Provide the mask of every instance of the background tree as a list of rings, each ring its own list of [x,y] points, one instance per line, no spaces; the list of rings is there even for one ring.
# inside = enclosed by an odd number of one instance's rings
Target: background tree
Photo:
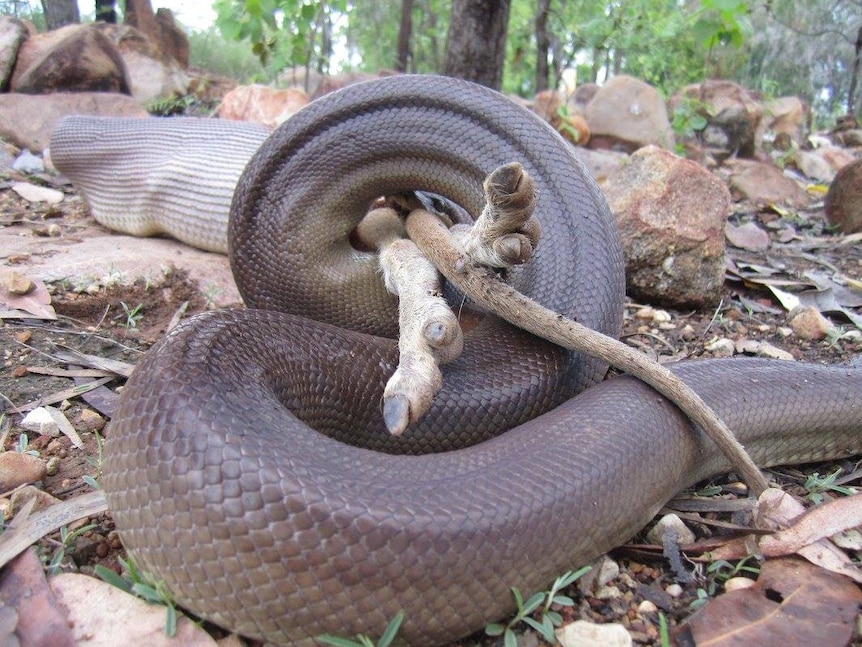
[[[95,19],[98,21],[102,21],[113,24],[117,22],[116,4],[115,0],[95,0]]]
[[[395,68],[397,72],[407,73],[410,59],[410,44],[412,29],[412,18],[413,0],[402,0],[401,9],[401,17],[397,43]]]
[[[578,82],[601,81],[621,72],[643,79],[669,95],[683,85],[709,78],[728,78],[767,96],[796,94],[812,104],[822,120],[847,110],[859,111],[861,48],[856,48],[862,28],[862,0],[572,0],[379,0],[361,3],[357,0],[216,0],[223,35],[248,41],[262,60],[269,60],[272,77],[280,67],[300,65],[325,71],[330,69],[367,71],[400,70],[416,73],[445,73],[477,79],[503,91],[529,97],[543,87],[557,87],[564,69],[576,69]],[[451,57],[444,56],[451,25]],[[491,68],[498,73],[483,76]]]
[[[80,22],[80,16],[76,0],[40,0],[48,29],[55,29],[65,25],[72,24]]]
[[[495,89],[501,89],[506,46],[506,40],[510,6],[510,0],[454,0],[452,4],[446,50],[446,58],[443,73],[448,76],[470,80]]]
[[[536,60],[534,88],[537,93],[548,89],[549,85],[549,59],[551,45],[550,38],[548,31],[548,22],[551,0],[538,0],[534,23],[534,29],[536,44]]]

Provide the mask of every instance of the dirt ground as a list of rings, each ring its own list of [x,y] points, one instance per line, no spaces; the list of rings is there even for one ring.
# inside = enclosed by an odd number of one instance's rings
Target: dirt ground
[[[51,303],[57,314],[55,322],[7,317],[0,326],[0,346],[3,362],[0,372],[0,399],[6,412],[4,449],[11,452],[18,444],[22,431],[14,408],[69,389],[74,378],[43,373],[56,369],[70,369],[71,362],[57,359],[58,353],[72,351],[133,364],[158,340],[177,316],[187,317],[213,306],[199,284],[180,271],[174,271],[157,284],[142,279],[130,285],[117,284],[92,288],[61,282],[49,283]],[[721,306],[709,312],[658,311],[633,302],[627,305],[624,341],[665,361],[708,357],[729,352],[716,340],[725,339],[754,353],[757,342],[786,351],[795,359],[836,364],[862,354],[862,333],[843,316],[830,315],[835,327],[823,340],[804,340],[788,331],[787,314],[764,283],[728,279]],[[845,239],[825,231],[819,208],[785,217],[771,212],[757,212],[742,205],[732,222],[754,221],[772,233],[772,246],[765,253],[729,249],[729,257],[739,266],[773,267],[767,279],[806,282],[802,277],[809,271],[826,271],[837,281],[850,278],[849,291],[859,297],[862,291],[852,288],[862,280],[862,243],[844,244]],[[612,582],[621,592],[608,600],[572,587],[575,607],[564,609],[563,616],[626,624],[637,644],[658,644],[659,624],[656,614],[636,612],[638,602],[651,599],[674,626],[689,616],[703,582],[685,584],[679,598],[661,594],[661,586],[676,578],[659,553],[652,555],[625,547],[613,553],[624,574]],[[94,433],[108,420],[122,379],[115,379],[86,395],[90,402],[76,396],[57,403],[85,440],[84,450],[76,449],[67,438],[28,435],[29,447],[45,459],[57,458],[55,471],[41,482],[45,491],[62,500],[91,490],[81,477],[97,477],[98,447]],[[118,557],[123,553],[109,515],[90,520],[96,526],[79,538],[67,553],[63,568],[92,573],[95,563],[119,571]],[[0,188],[0,225],[6,227],[26,221],[36,236],[52,225],[67,230],[78,229],[87,216],[78,208],[59,207],[47,212],[14,196],[8,187]],[[858,464],[848,461],[835,465],[820,465],[774,471],[773,475],[791,491],[802,493],[807,473],[856,472]],[[47,563],[56,551],[56,535],[40,542],[39,551]],[[783,244],[778,239],[776,223],[792,226],[797,235]],[[27,260],[5,258],[4,265],[27,274]],[[490,639],[479,637],[462,645],[495,644]],[[862,315],[861,302],[846,309]],[[781,284],[786,291],[799,290],[800,286]],[[735,485],[725,485],[724,492],[739,491]]]

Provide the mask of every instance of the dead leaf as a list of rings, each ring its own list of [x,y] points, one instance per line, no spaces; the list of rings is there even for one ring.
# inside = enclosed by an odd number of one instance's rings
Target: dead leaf
[[[146,645],[150,647],[168,647],[179,645],[193,647],[216,646],[215,640],[186,616],[180,614],[177,621],[176,635],[172,637],[164,634],[166,606],[151,604],[103,581],[80,573],[63,573],[49,580],[51,589],[68,612],[69,624],[77,644],[85,644],[91,647],[112,647],[116,645]]]
[[[51,297],[43,281],[33,281],[35,287],[25,295],[19,295],[7,293],[2,296],[6,307],[12,311],[2,312],[2,318],[34,318],[52,320],[58,319],[51,304]],[[16,317],[15,310],[21,311]],[[0,302],[0,308],[4,305]]]
[[[745,645],[816,645],[820,647],[845,646],[852,637],[857,613],[862,600],[862,592],[851,580],[816,567],[803,560],[788,558],[764,562],[756,586],[727,593],[711,600],[678,630],[676,639],[703,646],[718,647]]]
[[[736,247],[750,251],[761,251],[766,250],[769,246],[769,235],[754,223],[749,222],[739,226],[734,225],[728,222],[725,228],[725,235],[728,241]]]

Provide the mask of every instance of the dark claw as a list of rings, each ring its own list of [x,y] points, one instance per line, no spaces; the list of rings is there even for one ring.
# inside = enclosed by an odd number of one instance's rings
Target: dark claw
[[[383,415],[386,426],[390,433],[395,436],[400,436],[409,424],[410,405],[407,397],[402,394],[397,394],[383,400]]]

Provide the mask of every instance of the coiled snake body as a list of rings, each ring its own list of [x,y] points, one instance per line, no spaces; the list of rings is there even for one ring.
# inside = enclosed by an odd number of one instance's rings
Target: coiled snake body
[[[139,567],[166,583],[180,603],[203,617],[243,634],[281,644],[310,644],[318,633],[377,634],[400,609],[407,615],[400,635],[410,645],[435,645],[464,636],[511,610],[510,586],[535,592],[560,572],[602,554],[634,534],[676,491],[729,467],[716,450],[664,399],[629,377],[602,382],[605,366],[529,336],[488,315],[466,338],[464,356],[444,369],[445,385],[427,416],[398,440],[386,435],[379,406],[383,387],[397,360],[394,299],[381,286],[374,256],[351,247],[350,233],[376,196],[416,189],[442,194],[475,215],[482,206],[481,180],[498,165],[518,160],[535,179],[543,238],[534,259],[512,277],[514,285],[547,306],[611,335],[619,333],[623,293],[622,259],[609,209],[570,148],[539,120],[496,93],[450,78],[405,76],[354,86],[313,103],[273,133],[257,151],[241,177],[232,206],[229,246],[234,275],[249,309],[206,313],[179,326],[145,357],[126,386],[107,444],[103,483],[120,535]],[[862,370],[801,364],[727,360],[684,363],[676,369],[733,428],[760,465],[843,456],[862,451]],[[83,187],[90,201],[124,190],[100,178],[90,122],[72,120],[61,126],[51,144],[55,164]],[[99,125],[147,172],[137,152],[162,141],[146,128],[178,136],[199,127],[183,120],[146,124]]]

